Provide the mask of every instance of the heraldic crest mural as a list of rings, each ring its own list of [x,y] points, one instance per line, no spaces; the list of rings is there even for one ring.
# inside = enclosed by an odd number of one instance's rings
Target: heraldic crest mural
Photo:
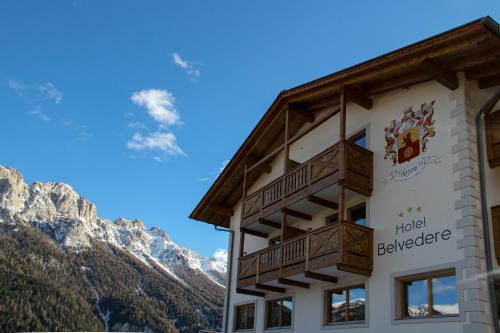
[[[433,118],[434,114],[434,107],[435,101],[422,104],[418,110],[414,110],[414,106],[410,106],[404,109],[401,121],[392,120],[389,126],[385,128],[385,138],[386,142],[384,159],[390,159],[393,165],[401,164],[409,161],[420,155],[422,152],[426,152],[429,140],[435,136],[435,131],[434,127],[435,121]]]

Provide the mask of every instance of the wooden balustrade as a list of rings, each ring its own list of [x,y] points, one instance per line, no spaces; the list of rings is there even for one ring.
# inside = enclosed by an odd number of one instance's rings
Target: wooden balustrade
[[[373,253],[373,229],[346,221],[342,221],[325,226],[293,238],[282,243],[239,258],[239,279],[243,279],[274,271],[322,258],[334,254],[338,255],[334,264],[339,264],[343,267],[349,267],[353,270],[368,273],[372,271]],[[326,265],[332,265],[331,261],[325,261]]]
[[[245,198],[243,213],[243,224],[252,223],[258,220],[259,215],[268,215],[286,205],[286,200],[299,200],[339,181],[343,180],[346,187],[366,195],[371,194],[373,179],[372,173],[373,167],[373,153],[367,149],[357,146],[349,141],[343,141],[334,145],[288,172],[284,175]],[[245,220],[252,215],[251,222]],[[283,205],[277,204],[282,201]]]

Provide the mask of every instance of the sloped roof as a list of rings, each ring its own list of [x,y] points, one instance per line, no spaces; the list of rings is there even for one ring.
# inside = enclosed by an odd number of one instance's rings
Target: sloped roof
[[[439,70],[433,72],[423,68],[423,63],[430,59],[437,67],[453,74],[464,70],[468,79],[478,79],[481,87],[500,84],[500,71],[492,72],[491,68],[500,68],[500,27],[491,17],[485,17],[391,52],[279,93],[277,97],[219,176],[192,212],[189,218],[229,228],[229,219],[227,214],[220,214],[214,207],[233,207],[242,197],[242,186],[245,158],[251,153],[261,157],[277,148],[276,135],[283,131],[283,111],[288,104],[300,105],[303,109],[311,112],[325,106],[338,104],[340,90],[346,85],[363,91],[367,95],[371,96],[389,91],[393,89],[404,87],[435,79],[440,75]],[[251,183],[257,176],[246,181]]]

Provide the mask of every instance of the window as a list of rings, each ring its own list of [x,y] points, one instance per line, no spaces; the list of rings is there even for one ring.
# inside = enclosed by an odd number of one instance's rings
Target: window
[[[348,211],[349,220],[354,223],[357,224],[366,226],[367,225],[366,220],[366,204],[364,203],[360,203],[362,204],[359,204],[349,208]]]
[[[349,141],[350,141],[359,146],[365,148],[367,148],[366,134],[366,130],[364,129],[349,137]]]
[[[358,321],[365,321],[365,286],[355,286],[355,287],[326,291],[326,307],[325,311],[326,315],[326,324],[331,324]]]
[[[438,316],[454,316],[459,315],[456,286],[456,277],[454,272],[447,272],[433,273],[425,274],[409,278],[400,279],[402,303],[401,304],[401,318],[407,318]]]
[[[331,224],[337,222],[338,222],[338,213],[333,213],[335,214],[330,215],[325,218],[325,223],[327,224]]]
[[[281,236],[279,236],[269,239],[269,246],[277,245],[281,243]]]
[[[266,328],[271,328],[292,327],[293,301],[291,297],[281,299],[268,301],[266,303],[267,318],[266,319]]]
[[[237,306],[235,308],[235,330],[250,330],[254,328],[255,308],[255,304],[248,304]]]

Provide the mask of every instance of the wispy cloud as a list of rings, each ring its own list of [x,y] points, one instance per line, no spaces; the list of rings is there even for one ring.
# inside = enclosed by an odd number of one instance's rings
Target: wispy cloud
[[[29,100],[34,101],[42,99],[48,100],[58,104],[62,101],[63,97],[62,92],[57,89],[52,82],[48,82],[41,84],[37,83],[33,84],[26,84],[12,79],[7,81],[7,86],[15,91],[19,95],[28,99]]]
[[[34,108],[29,111],[28,110],[28,114],[32,115],[47,123],[48,122],[50,121],[50,118],[44,114],[41,110],[39,106],[35,106]]]
[[[215,178],[219,176],[223,171],[230,161],[231,160],[226,160],[228,159],[222,161],[220,166],[216,169],[211,172],[212,177],[206,176],[199,178],[199,181],[202,182],[206,182],[210,181]]]
[[[223,171],[230,161],[231,160],[225,160],[223,161],[222,162],[222,163],[218,170],[218,174],[222,173]]]
[[[200,72],[195,63],[193,62],[188,61],[182,58],[179,54],[174,52],[171,56],[172,56],[173,61],[176,65],[185,70],[189,77],[193,78],[197,78],[200,76]]]
[[[127,144],[127,148],[135,150],[160,150],[168,155],[175,156],[187,156],[181,148],[177,145],[176,138],[174,134],[170,132],[156,132],[146,136],[144,136],[137,131],[133,136],[131,140]]]
[[[147,109],[149,115],[156,121],[163,125],[173,125],[181,123],[180,117],[174,105],[175,99],[171,93],[166,90],[152,89],[144,90],[134,92],[131,98],[132,102]]]
[[[131,122],[127,124],[127,127],[137,129],[146,129],[146,125],[144,123],[140,122]]]

